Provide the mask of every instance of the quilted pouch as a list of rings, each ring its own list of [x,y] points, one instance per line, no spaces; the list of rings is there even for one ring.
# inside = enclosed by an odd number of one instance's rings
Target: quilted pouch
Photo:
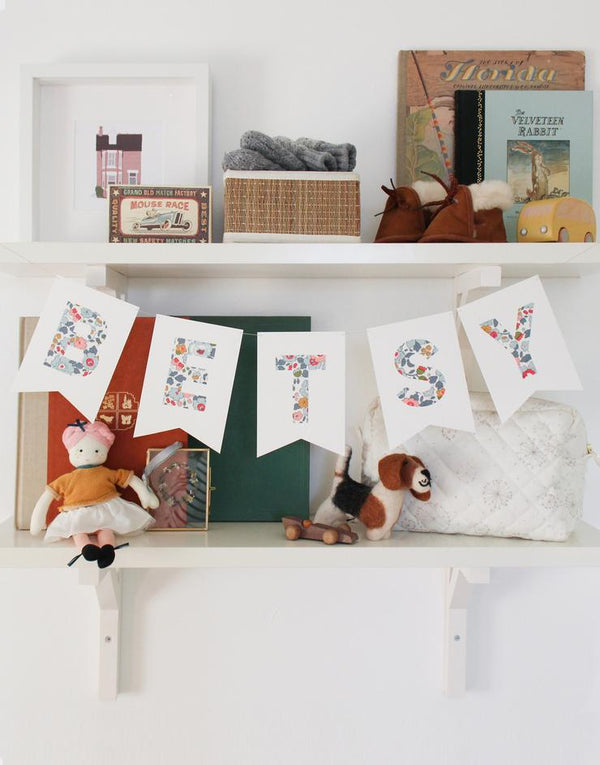
[[[475,424],[475,433],[428,427],[396,450],[419,455],[431,472],[433,485],[431,500],[427,503],[418,502],[407,492],[397,528],[411,531],[518,537],[536,540],[565,541],[582,515],[585,467],[589,453],[584,422],[578,412],[570,406],[542,399],[531,398],[505,423],[501,424],[489,394],[471,393],[471,401]],[[377,462],[389,451],[381,409],[377,399],[371,404],[362,428],[362,479],[369,484],[377,482]]]

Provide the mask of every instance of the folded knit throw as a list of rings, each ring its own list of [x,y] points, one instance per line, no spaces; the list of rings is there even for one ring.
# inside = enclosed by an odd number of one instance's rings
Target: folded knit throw
[[[333,144],[325,141],[306,138],[293,140],[283,136],[271,137],[258,131],[246,131],[240,141],[241,148],[224,154],[223,169],[240,170],[278,170],[347,172],[353,170],[356,164],[356,149],[351,143]]]

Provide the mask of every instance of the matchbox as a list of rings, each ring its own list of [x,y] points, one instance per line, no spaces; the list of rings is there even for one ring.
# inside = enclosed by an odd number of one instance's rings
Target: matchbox
[[[110,190],[109,223],[109,242],[114,243],[126,242],[155,243],[207,243],[211,241],[211,187],[174,187],[170,186],[156,187],[132,185],[111,185]]]

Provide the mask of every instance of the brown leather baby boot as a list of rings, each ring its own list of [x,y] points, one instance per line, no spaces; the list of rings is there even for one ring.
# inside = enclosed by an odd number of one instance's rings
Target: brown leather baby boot
[[[404,186],[396,188],[390,179],[392,188],[381,187],[388,197],[379,227],[374,242],[379,243],[389,243],[416,242],[422,237],[431,219],[432,215],[428,205],[435,205],[441,203],[445,196],[445,188],[436,182],[417,181],[411,186]]]
[[[483,242],[487,243],[507,241],[503,218],[503,211],[507,210],[513,205],[513,194],[508,184],[502,181],[486,181],[468,186],[459,185],[453,178],[450,185],[446,186],[446,197],[435,212],[424,234],[419,241],[423,243],[434,242]]]

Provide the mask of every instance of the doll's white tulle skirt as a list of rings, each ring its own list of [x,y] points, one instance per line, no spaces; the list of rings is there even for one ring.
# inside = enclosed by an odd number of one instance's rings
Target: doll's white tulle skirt
[[[118,535],[133,535],[142,532],[154,524],[154,519],[138,505],[120,498],[114,498],[107,501],[89,506],[85,506],[60,513],[49,525],[43,541],[51,542],[69,538],[78,533],[93,533],[101,529],[111,529]]]

